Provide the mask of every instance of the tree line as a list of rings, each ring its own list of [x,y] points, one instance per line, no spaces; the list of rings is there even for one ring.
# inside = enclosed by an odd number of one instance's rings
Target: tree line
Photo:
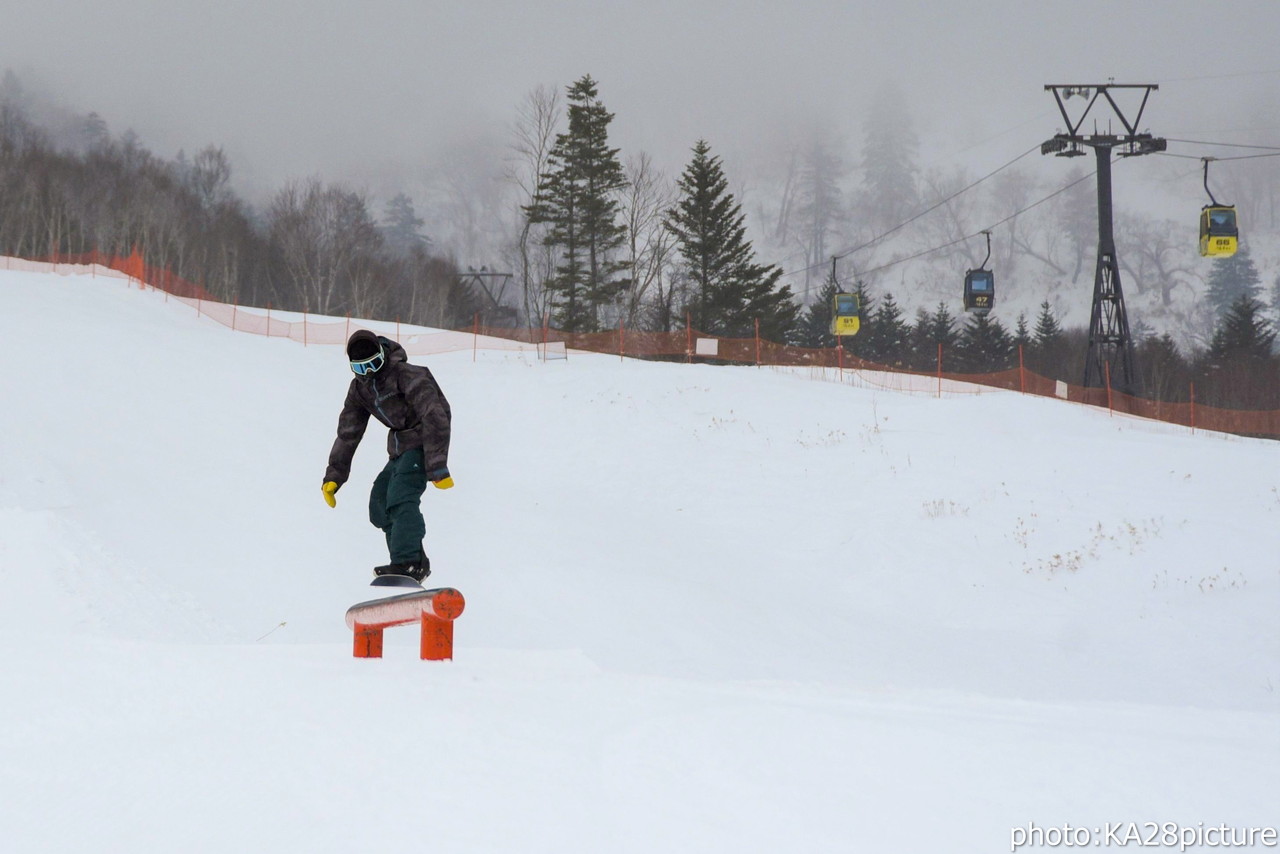
[[[507,178],[518,194],[517,227],[501,258],[517,287],[498,298],[473,286],[454,261],[435,251],[409,196],[400,192],[375,219],[365,194],[315,178],[287,182],[257,211],[231,191],[229,160],[219,147],[166,160],[149,152],[130,132],[115,139],[94,113],[52,134],[33,120],[13,75],[4,76],[0,96],[0,252],[31,257],[92,251],[120,254],[139,248],[147,262],[204,286],[217,299],[325,314],[369,317],[456,328],[475,317],[582,333],[618,327],[669,332],[686,326],[724,337],[754,336],[807,347],[834,346],[829,330],[831,299],[841,287],[832,276],[812,294],[792,292],[779,265],[760,260],[749,238],[742,202],[731,190],[724,164],[707,140],[695,140],[684,172],[671,181],[644,154],[624,159],[609,141],[610,114],[589,74],[560,91],[536,88],[519,108]],[[859,357],[902,368],[934,371],[940,344],[947,372],[993,372],[1015,367],[1020,350],[1027,367],[1045,376],[1077,383],[1083,373],[1086,331],[1061,329],[1046,301],[1034,323],[1020,316],[1011,330],[996,316],[956,318],[945,301],[908,319],[891,292],[875,295],[859,282],[864,331],[844,345]],[[1178,346],[1169,336],[1134,330],[1145,393],[1178,401],[1199,378],[1202,402],[1226,406],[1279,407],[1274,325],[1266,317],[1261,284],[1246,250],[1214,263],[1207,298],[1214,333],[1200,346]],[[863,213],[876,229],[919,210],[921,185],[946,194],[952,184],[938,176],[916,180],[909,127],[894,111],[868,135]],[[817,145],[795,166],[777,218],[778,233],[800,240],[809,270],[831,249],[836,230],[837,164],[828,147]],[[1015,220],[1002,263],[1013,266],[1014,252],[1042,257],[1065,275],[1081,275],[1092,230],[1087,199],[1066,195],[1057,214],[1070,251]],[[936,219],[948,238],[967,218],[960,197]],[[1155,253],[1137,254],[1135,263],[1166,270],[1166,244],[1147,235]],[[1029,189],[1014,178],[999,187],[1007,204],[1021,204]],[[1270,295],[1280,309],[1280,279]]]
[[[861,359],[896,368],[921,372],[992,373],[1021,367],[1048,378],[1078,384],[1083,373],[1088,340],[1087,329],[1064,329],[1046,299],[1033,322],[1021,313],[1010,330],[994,315],[955,316],[943,301],[931,312],[921,308],[909,321],[890,292],[877,300],[860,281],[852,290],[861,306],[861,327],[857,336],[845,337],[838,345]],[[1222,313],[1208,345],[1184,352],[1168,333],[1157,335],[1137,330],[1135,349],[1141,395],[1166,402],[1188,402],[1194,393],[1197,403],[1225,408],[1280,409],[1280,355],[1276,352],[1277,332],[1266,317],[1256,288],[1243,287],[1226,273],[1233,268],[1253,269],[1246,252],[1239,259],[1218,268],[1213,294]],[[790,343],[808,347],[837,347],[831,328],[834,297],[843,289],[829,276],[818,298],[799,319]]]
[[[211,145],[189,159],[184,153],[167,160],[152,153],[129,131],[115,139],[96,113],[64,124],[56,135],[38,124],[16,78],[9,72],[0,85],[0,253],[31,258],[98,253],[127,256],[136,248],[147,263],[202,286],[216,300],[323,314],[392,319],[432,326],[455,327],[469,323],[481,304],[453,261],[432,251],[407,195],[390,200],[381,223],[373,217],[364,194],[315,178],[291,181],[273,195],[264,210],[255,210],[230,190],[230,162],[222,149]]]

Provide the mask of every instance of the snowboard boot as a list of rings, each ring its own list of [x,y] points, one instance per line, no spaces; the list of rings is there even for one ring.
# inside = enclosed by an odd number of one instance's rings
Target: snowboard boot
[[[409,564],[409,570],[404,573],[421,584],[430,574],[430,560],[423,554],[417,563]]]
[[[401,575],[409,577],[420,583],[430,574],[430,562],[423,554],[420,560],[410,562],[398,563],[394,562],[390,564],[374,567],[374,576],[395,575]]]

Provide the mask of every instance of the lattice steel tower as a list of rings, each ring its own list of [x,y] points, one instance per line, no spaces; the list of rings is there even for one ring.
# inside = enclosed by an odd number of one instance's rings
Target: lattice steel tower
[[[1084,155],[1085,146],[1094,149],[1096,155],[1098,196],[1098,251],[1084,381],[1085,387],[1103,387],[1109,374],[1111,387],[1129,394],[1139,393],[1139,381],[1122,290],[1114,238],[1111,170],[1113,153],[1123,157],[1141,155],[1165,150],[1167,140],[1136,131],[1150,94],[1159,87],[1155,84],[1106,84],[1073,85],[1052,84],[1044,86],[1046,91],[1052,91],[1068,131],[1058,134],[1041,145],[1041,153],[1067,157]],[[1099,99],[1105,100],[1127,132],[1123,135],[1105,133],[1081,134],[1081,127]],[[1131,122],[1112,96],[1112,90],[1144,89],[1135,118]],[[1064,101],[1074,96],[1083,97],[1088,103],[1078,120],[1072,121]]]

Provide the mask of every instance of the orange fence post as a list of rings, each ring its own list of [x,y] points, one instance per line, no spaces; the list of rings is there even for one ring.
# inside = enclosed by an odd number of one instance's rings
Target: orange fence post
[[[691,364],[694,349],[691,322],[691,313],[686,311],[687,348],[687,361]]]
[[[761,349],[760,326],[759,318],[757,317],[754,322],[755,330],[755,344],[756,364],[758,368],[761,364]]]
[[[233,302],[232,325],[231,324],[232,331],[236,331],[236,324],[238,309],[238,299]]]
[[[1194,383],[1193,380],[1190,384],[1190,425],[1192,433],[1194,433],[1196,425],[1195,414],[1195,392]]]
[[[349,340],[350,336],[350,316],[349,312],[346,316],[346,325],[345,330],[344,341]]]
[[[943,350],[943,345],[941,341],[939,341],[937,347],[937,375],[938,387],[937,395],[940,399],[942,390],[942,372]]]
[[[346,613],[346,624],[353,632],[353,653],[356,658],[381,658],[383,651],[383,630],[400,625],[417,624],[420,630],[420,659],[437,661],[453,659],[453,623],[462,613],[465,607],[465,600],[460,592],[452,588],[428,589],[355,604]]]

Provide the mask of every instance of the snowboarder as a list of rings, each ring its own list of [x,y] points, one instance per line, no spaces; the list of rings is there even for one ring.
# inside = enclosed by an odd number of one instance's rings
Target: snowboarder
[[[369,521],[384,532],[391,562],[374,568],[375,576],[406,575],[420,582],[430,573],[430,563],[422,544],[426,529],[419,502],[428,481],[441,490],[454,486],[447,465],[452,410],[429,369],[408,363],[406,351],[399,344],[364,329],[351,334],[345,350],[354,374],[338,421],[337,436],[330,455],[321,493],[329,507],[336,507],[335,493],[348,480],[352,461],[371,415],[388,428],[388,463],[374,481],[369,502]]]

